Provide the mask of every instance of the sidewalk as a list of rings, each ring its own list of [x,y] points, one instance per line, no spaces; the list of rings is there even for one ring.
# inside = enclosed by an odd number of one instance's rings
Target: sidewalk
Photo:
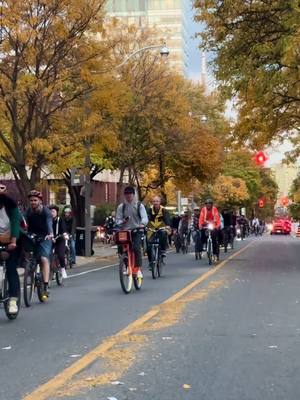
[[[101,243],[97,242],[93,244],[94,255],[91,257],[76,256],[76,266],[75,268],[84,266],[84,265],[99,261],[106,260],[112,260],[117,259],[117,246],[105,245]]]

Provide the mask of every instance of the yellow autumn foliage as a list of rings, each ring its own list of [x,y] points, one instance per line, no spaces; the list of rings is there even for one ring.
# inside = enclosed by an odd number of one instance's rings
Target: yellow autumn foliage
[[[215,181],[212,188],[212,194],[215,202],[220,206],[224,206],[228,205],[233,206],[237,206],[242,204],[249,199],[249,195],[247,187],[245,181],[239,178],[236,178],[229,176],[220,175]]]

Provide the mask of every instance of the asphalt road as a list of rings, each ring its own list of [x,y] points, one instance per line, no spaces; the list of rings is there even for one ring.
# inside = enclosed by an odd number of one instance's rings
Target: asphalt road
[[[101,343],[107,344],[109,338],[142,316],[154,306],[158,305],[203,274],[203,280],[189,292],[167,304],[155,309],[155,317],[119,336],[109,351],[101,349],[98,358],[83,368],[68,381],[64,381],[64,371],[60,376],[62,383],[60,390],[50,395],[28,395],[28,399],[65,398],[101,400],[112,397],[118,400],[223,399],[229,400],[252,399],[298,399],[300,391],[299,369],[300,365],[300,288],[299,264],[300,241],[286,237],[267,237],[238,243],[239,248],[251,245],[226,264],[214,269],[215,273],[207,277],[207,261],[196,262],[191,254],[186,256],[169,254],[165,277],[154,282],[147,272],[142,291],[126,296],[120,290],[116,266],[70,278],[64,288],[53,288],[50,303],[40,305],[36,300],[31,309],[22,309],[18,319],[12,323],[6,321],[3,312],[0,321],[0,357],[1,363],[0,400],[19,400],[76,361],[80,368],[81,356],[93,354],[92,350]]]

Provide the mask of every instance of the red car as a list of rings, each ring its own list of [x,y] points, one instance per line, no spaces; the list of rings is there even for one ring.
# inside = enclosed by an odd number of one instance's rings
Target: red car
[[[274,220],[271,232],[271,236],[273,234],[282,234],[289,235],[291,232],[291,223],[289,220],[285,219],[280,219],[275,221]]]

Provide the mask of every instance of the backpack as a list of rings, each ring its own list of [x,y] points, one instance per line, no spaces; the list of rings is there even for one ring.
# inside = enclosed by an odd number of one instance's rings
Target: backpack
[[[141,214],[141,204],[143,204],[139,201],[138,200],[137,205],[138,216],[140,220],[142,219]],[[124,203],[122,203],[122,213],[123,219],[125,218],[125,214],[126,204]]]

